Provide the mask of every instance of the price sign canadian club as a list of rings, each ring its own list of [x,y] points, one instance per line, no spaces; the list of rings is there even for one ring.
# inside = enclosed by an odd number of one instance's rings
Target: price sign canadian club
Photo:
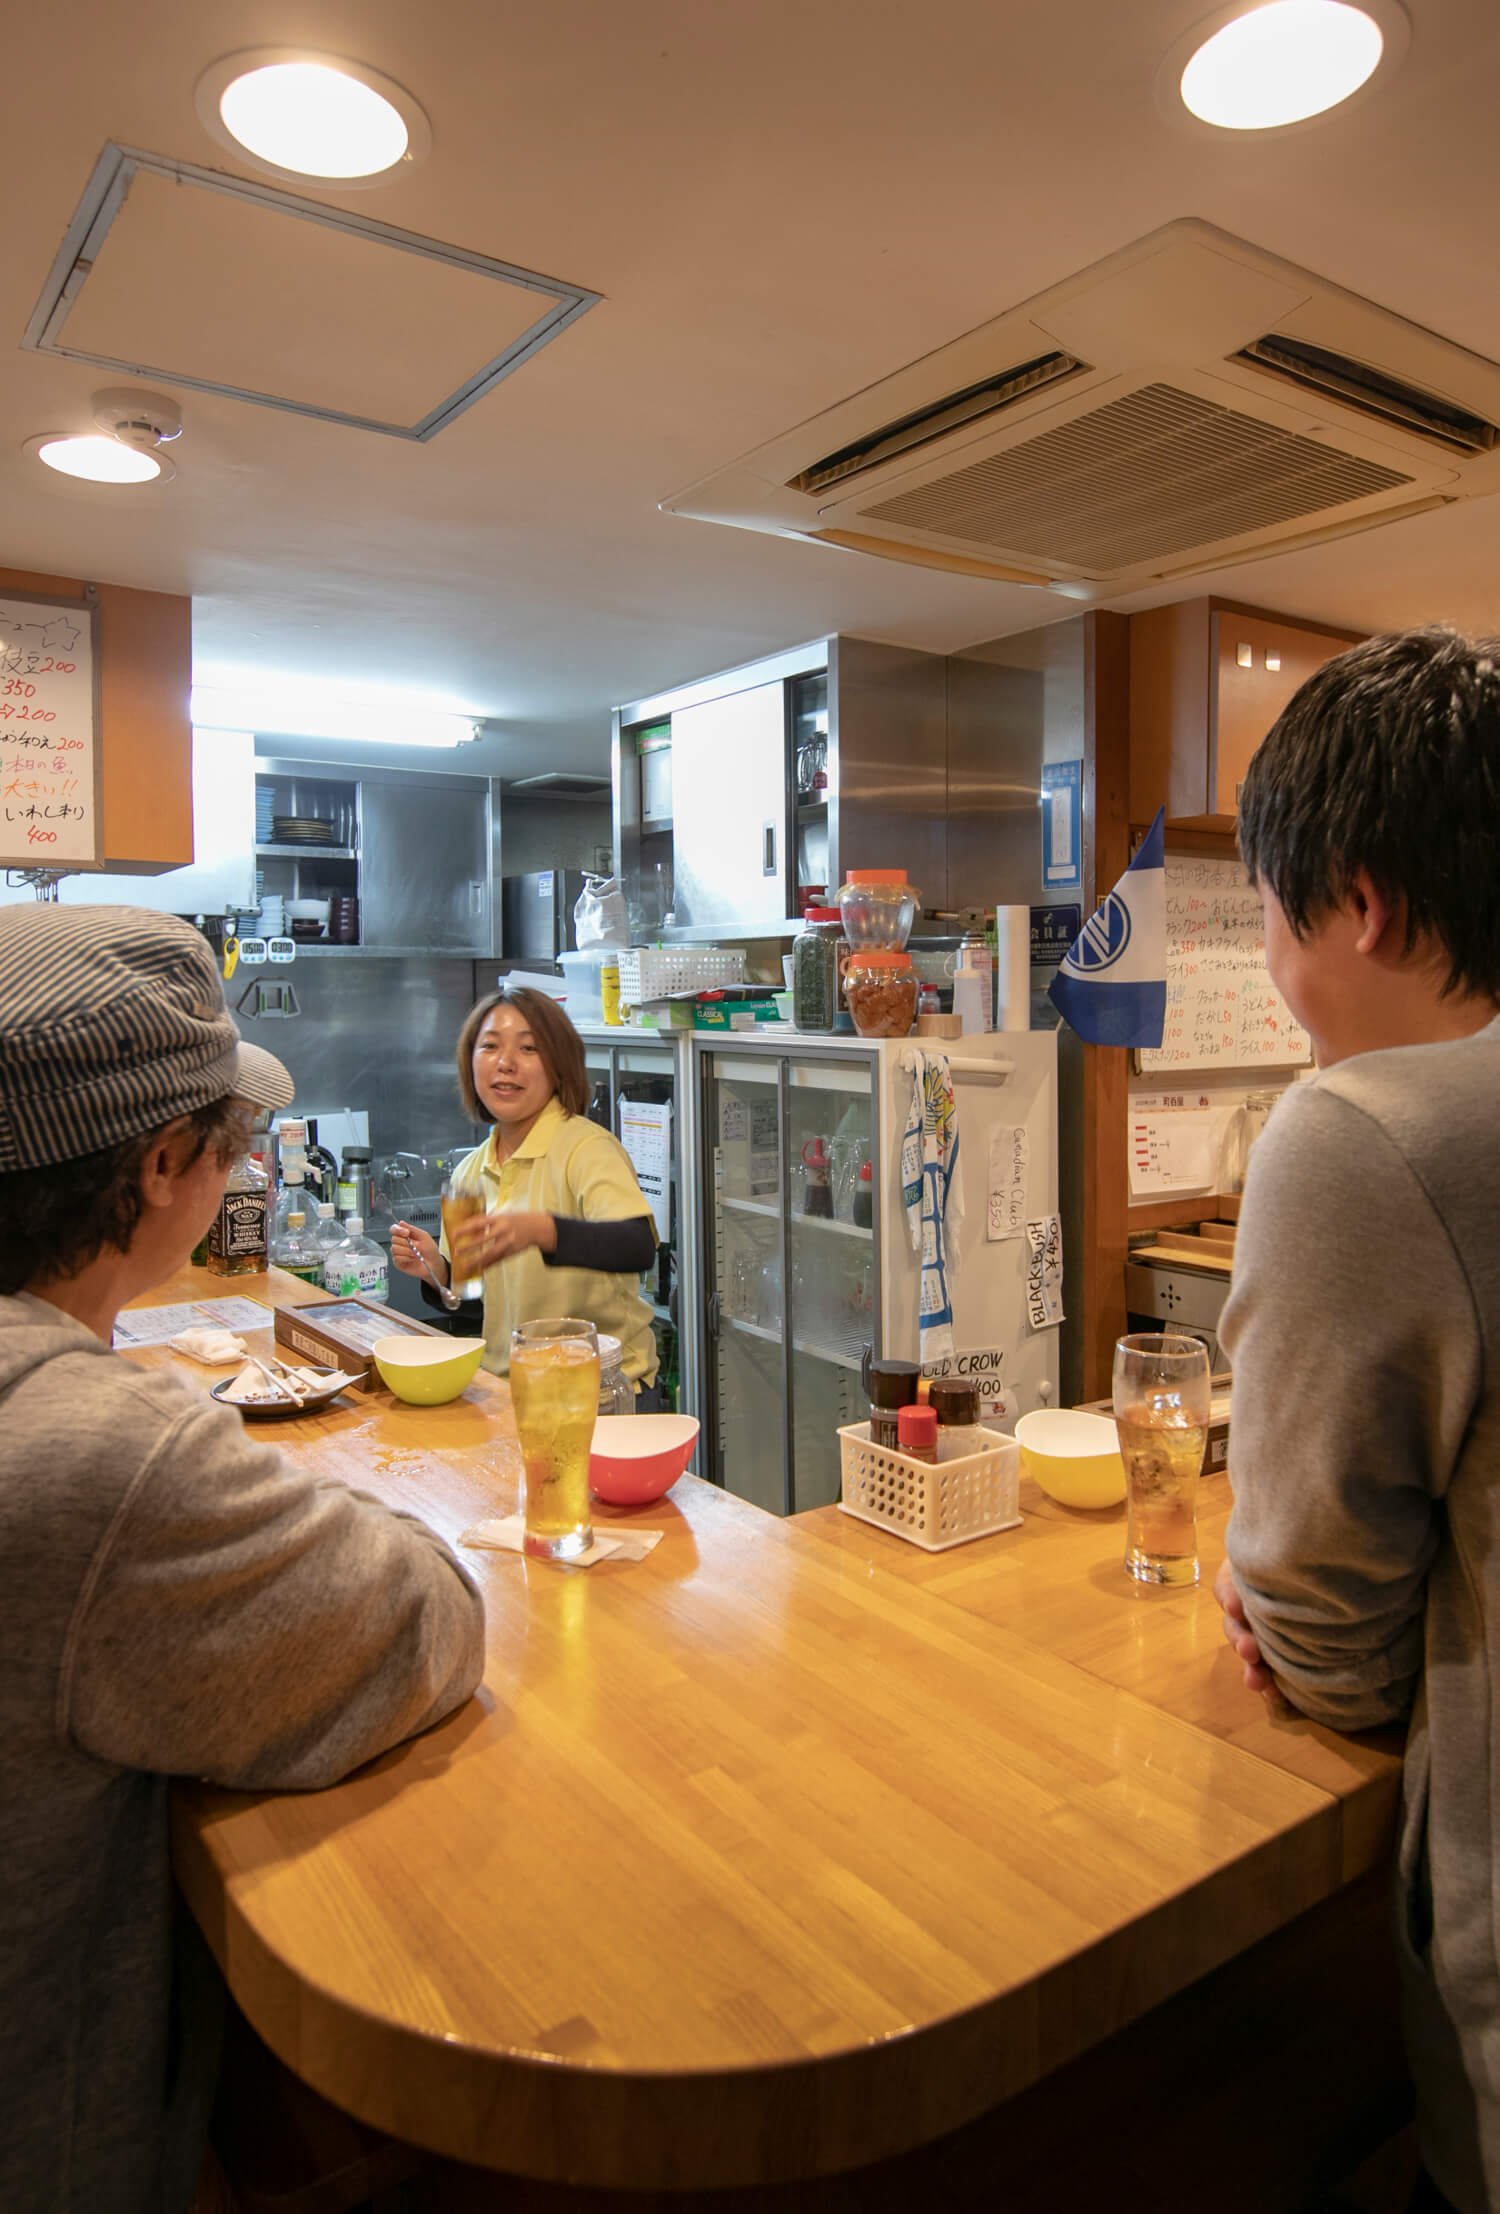
[[[94,607],[91,601],[54,601],[12,594],[0,597],[0,863],[9,868],[82,870],[102,868],[97,731],[97,660]]]

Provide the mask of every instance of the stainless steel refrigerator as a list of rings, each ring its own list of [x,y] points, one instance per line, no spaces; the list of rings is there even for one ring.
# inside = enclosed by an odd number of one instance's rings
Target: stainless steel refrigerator
[[[586,880],[583,871],[558,869],[502,878],[502,955],[505,960],[518,963],[554,960],[559,952],[575,948],[573,912]]]

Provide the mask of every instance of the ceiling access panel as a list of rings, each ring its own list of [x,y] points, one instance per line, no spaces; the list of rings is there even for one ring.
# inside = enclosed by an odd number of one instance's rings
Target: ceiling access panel
[[[599,301],[595,292],[267,185],[110,143],[96,165],[21,340],[29,350],[419,443],[431,439]]]

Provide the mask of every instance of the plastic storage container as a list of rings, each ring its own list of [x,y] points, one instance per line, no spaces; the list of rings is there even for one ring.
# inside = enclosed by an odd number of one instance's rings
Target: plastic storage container
[[[566,988],[563,1004],[569,1019],[575,1023],[603,1024],[604,1018],[602,973],[606,965],[618,964],[621,958],[620,949],[596,947],[580,951],[562,951],[557,958],[563,972]]]
[[[1020,1524],[1019,1493],[1020,1448],[1015,1439],[989,1431],[987,1449],[963,1459],[932,1463],[872,1444],[866,1422],[841,1428],[841,1510],[933,1552]]]
[[[633,1415],[635,1411],[635,1390],[623,1369],[623,1356],[620,1339],[601,1333],[598,1338],[600,1377],[597,1416]]]
[[[863,949],[901,950],[906,947],[919,904],[917,889],[909,884],[905,869],[851,869],[837,896],[841,920],[852,951]]]
[[[845,976],[845,1000],[856,1031],[863,1037],[886,1038],[905,1037],[913,1028],[919,986],[916,973],[905,951],[878,949],[852,950]]]

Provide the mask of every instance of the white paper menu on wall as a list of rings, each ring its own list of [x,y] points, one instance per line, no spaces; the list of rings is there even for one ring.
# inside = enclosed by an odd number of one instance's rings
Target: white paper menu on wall
[[[1238,859],[1170,854],[1166,855],[1167,951],[1166,1017],[1161,1048],[1140,1050],[1136,1062],[1142,1072],[1174,1068],[1297,1066],[1312,1057],[1309,1036],[1295,1021],[1265,969],[1263,905]]]
[[[96,729],[96,645],[92,604],[10,595],[0,597],[0,865],[9,868],[78,870],[102,868]]]

